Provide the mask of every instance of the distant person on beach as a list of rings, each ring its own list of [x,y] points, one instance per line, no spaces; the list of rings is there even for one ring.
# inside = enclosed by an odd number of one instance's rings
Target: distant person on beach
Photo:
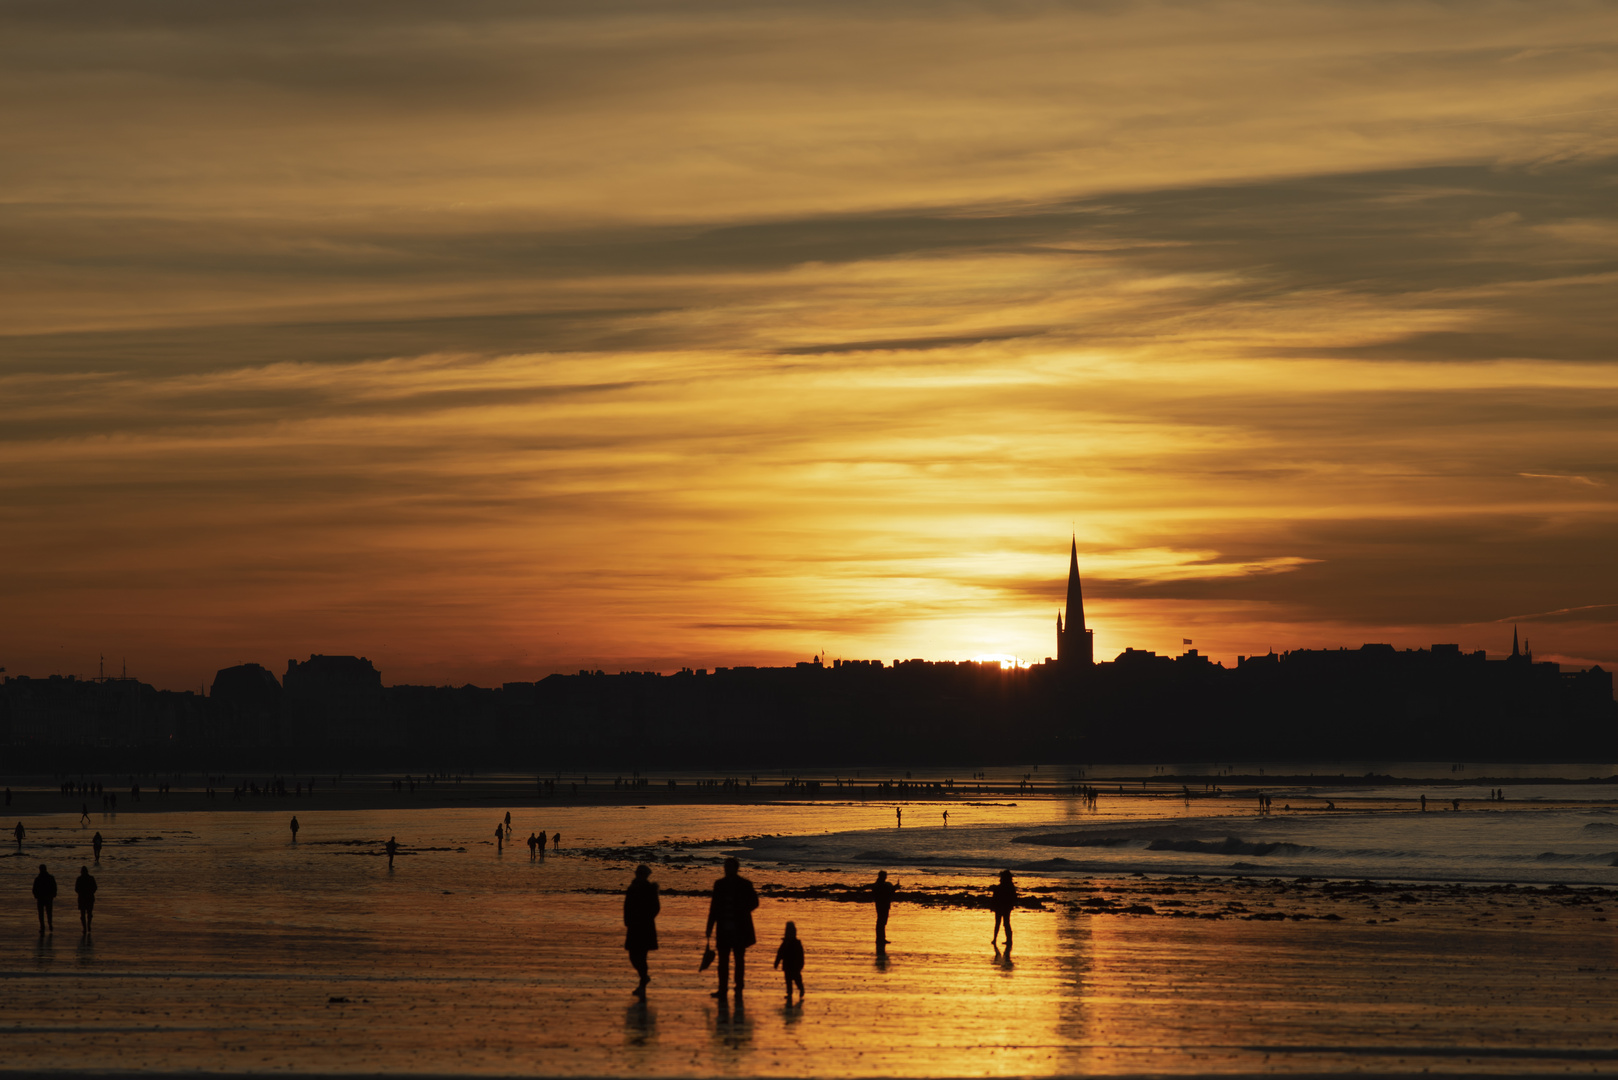
[[[805,965],[805,958],[803,945],[797,934],[795,923],[789,920],[785,925],[784,936],[775,956],[774,967],[782,969],[785,980],[787,1005],[791,1005],[793,985],[797,986],[800,1005],[804,995],[802,972]]]
[[[531,858],[535,857],[537,848],[539,841],[535,834],[532,831],[526,842],[531,854]]]
[[[902,808],[896,808],[896,827],[902,827]]]
[[[1010,870],[1003,870],[997,883],[992,890],[990,901],[990,907],[995,916],[994,933],[990,941],[998,949],[998,938],[1003,925],[1005,934],[1005,949],[1009,953],[1012,946],[1012,929],[1009,917],[1019,897]]]
[[[87,935],[92,931],[93,913],[97,883],[86,866],[81,866],[81,873],[75,881],[75,891],[77,895],[77,904],[83,933]]]
[[[16,825],[14,831],[18,852],[22,850],[24,840],[26,832],[23,823],[19,821]]]
[[[553,850],[559,851],[561,837],[559,832],[557,832],[552,836]]]
[[[944,810],[942,813],[943,825],[947,828],[948,824],[949,814],[949,810]]]
[[[757,943],[751,914],[760,904],[751,881],[739,875],[739,861],[729,856],[724,862],[724,876],[716,881],[713,887],[705,934],[711,942],[717,929],[718,990],[711,995],[720,999],[726,998],[731,958],[735,961],[735,988],[739,999],[745,985],[745,949]]]
[[[300,826],[295,815],[290,820],[290,828],[293,843],[296,843],[298,833]]]
[[[48,873],[46,865],[40,864],[39,873],[32,885],[32,893],[35,899],[40,928],[40,936],[45,936],[48,927],[53,933],[53,905],[57,892],[57,885],[54,876]]]
[[[876,946],[878,953],[883,952],[888,940],[885,935],[894,894],[898,891],[899,885],[888,881],[887,870],[878,871],[877,880],[870,886],[876,911]]]
[[[629,953],[630,962],[639,975],[639,983],[633,994],[642,1000],[646,999],[646,988],[650,980],[647,952],[659,949],[656,930],[656,919],[661,907],[657,885],[650,880],[650,867],[643,864],[637,866],[633,880],[624,892],[623,919],[626,931],[624,947]]]
[[[1420,795],[1420,808],[1422,812],[1426,812],[1426,806],[1427,800],[1425,794]]]
[[[396,837],[390,835],[390,839],[386,842],[385,847],[389,869],[393,868],[394,859],[398,849]]]
[[[511,814],[508,810],[505,814],[505,830],[508,839],[510,837],[511,829]]]
[[[497,851],[503,851],[504,828],[498,821],[494,834],[497,841]]]
[[[99,858],[104,841],[98,830],[93,836],[91,842],[95,861],[99,863]]]
[[[81,827],[89,825],[91,820],[88,811],[88,806],[87,802],[81,802],[81,814],[80,821]]]

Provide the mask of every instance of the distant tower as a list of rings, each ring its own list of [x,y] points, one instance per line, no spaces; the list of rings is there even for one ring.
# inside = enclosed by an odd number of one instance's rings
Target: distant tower
[[[1083,606],[1081,582],[1078,568],[1075,535],[1070,552],[1070,566],[1067,586],[1065,627],[1060,611],[1057,617],[1057,659],[1059,663],[1088,667],[1094,664],[1093,630],[1086,628]],[[1070,644],[1069,637],[1074,639]]]

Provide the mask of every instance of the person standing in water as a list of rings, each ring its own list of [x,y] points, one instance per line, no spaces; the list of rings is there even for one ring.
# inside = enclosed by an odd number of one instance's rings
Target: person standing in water
[[[390,839],[386,842],[385,847],[388,862],[387,864],[390,871],[393,867],[394,859],[398,849],[398,845],[394,836],[390,836]]]
[[[75,881],[75,889],[82,930],[85,935],[90,934],[92,929],[93,913],[97,883],[95,878],[89,874],[88,866],[81,866],[81,873]]]
[[[94,861],[99,862],[100,853],[104,843],[102,835],[97,831],[93,836],[91,841],[94,857]]]
[[[784,926],[784,936],[776,954],[774,965],[782,970],[785,979],[787,1004],[791,1006],[793,985],[797,986],[800,1005],[803,1001],[804,991],[802,973],[805,963],[804,947],[797,935],[795,922],[789,920]]]
[[[1012,929],[1010,921],[1010,914],[1018,899],[1018,894],[1010,870],[1003,870],[998,881],[991,893],[990,906],[995,916],[994,933],[990,941],[998,953],[998,938],[1003,925],[1005,934],[1005,949],[1008,954],[1012,946]]]
[[[632,994],[644,1001],[649,980],[648,952],[659,949],[656,928],[656,919],[661,909],[657,885],[650,880],[650,867],[643,864],[636,867],[634,878],[625,891],[623,905],[623,920],[626,932],[624,947],[628,952],[631,964],[639,976],[639,984]]]

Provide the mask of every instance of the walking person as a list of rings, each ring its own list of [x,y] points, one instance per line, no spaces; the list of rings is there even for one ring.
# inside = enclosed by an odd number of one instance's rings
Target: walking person
[[[894,894],[898,891],[899,885],[888,881],[887,870],[878,871],[877,880],[870,886],[876,911],[876,949],[878,953],[883,953],[888,940],[885,935]]]
[[[390,836],[390,839],[386,842],[385,847],[388,862],[387,864],[390,871],[393,867],[394,859],[398,849],[398,845],[394,836]]]
[[[40,928],[40,936],[45,936],[48,928],[53,934],[53,905],[57,892],[57,885],[54,876],[48,873],[46,865],[40,864],[39,873],[33,883],[32,892],[35,899]]]
[[[1003,870],[998,881],[991,893],[990,906],[995,916],[994,933],[990,942],[999,952],[997,940],[1003,925],[1005,934],[1005,950],[1009,955],[1012,945],[1012,929],[1010,921],[1010,914],[1016,903],[1018,895],[1010,870]]]
[[[90,874],[87,866],[81,866],[81,873],[75,881],[75,891],[83,935],[88,935],[92,932],[93,912],[98,882]]]
[[[497,823],[494,833],[497,843],[497,853],[503,852],[504,829],[501,823]]]
[[[650,880],[650,867],[643,864],[636,867],[633,880],[624,892],[623,917],[626,933],[624,947],[629,953],[630,962],[639,975],[639,984],[632,994],[644,1001],[649,980],[648,952],[659,949],[656,928],[656,919],[661,909],[657,885]]]
[[[760,905],[752,881],[739,875],[739,861],[732,856],[723,861],[724,874],[713,886],[706,930],[710,942],[717,936],[718,988],[711,996],[723,1000],[728,992],[729,973],[732,959],[735,965],[735,989],[739,1000],[745,986],[745,950],[757,942],[751,914]]]
[[[797,985],[800,1006],[804,995],[802,972],[805,965],[805,957],[803,945],[797,934],[795,922],[789,920],[784,926],[784,936],[775,956],[774,967],[782,969],[786,985],[786,1001],[789,1007],[792,1003],[792,988]]]
[[[91,841],[94,857],[94,861],[99,862],[99,858],[104,841],[102,835],[97,831],[93,836]]]
[[[22,851],[23,843],[26,832],[23,824],[20,820],[13,831],[16,841],[18,853]]]

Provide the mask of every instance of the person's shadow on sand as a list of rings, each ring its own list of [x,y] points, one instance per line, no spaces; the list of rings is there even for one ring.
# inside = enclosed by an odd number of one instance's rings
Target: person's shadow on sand
[[[748,1047],[752,1038],[752,1025],[742,1001],[739,996],[733,1009],[724,998],[716,999],[713,1032],[714,1040],[733,1050],[742,1050]]]
[[[625,1044],[632,1047],[648,1047],[656,1044],[656,1011],[643,1001],[637,1001],[625,1009],[624,1020]]]

